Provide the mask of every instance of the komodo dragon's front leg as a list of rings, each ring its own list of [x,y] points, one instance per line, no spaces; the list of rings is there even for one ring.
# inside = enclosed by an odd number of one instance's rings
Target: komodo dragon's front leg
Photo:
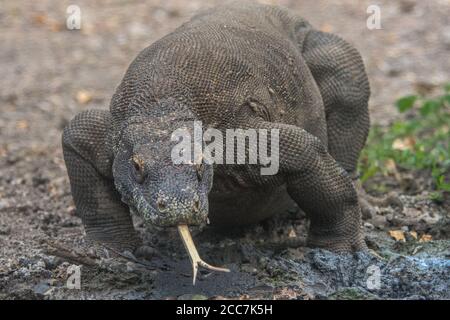
[[[115,188],[112,172],[112,165],[113,159],[111,146],[108,140],[108,131],[110,127],[111,116],[108,110],[87,110],[76,116],[65,129],[63,135],[63,150],[73,197],[75,203],[77,215],[82,219],[88,239],[100,242],[113,250],[122,251],[126,250],[145,257],[151,255],[151,248],[141,245],[141,241],[134,229],[128,206],[121,201],[120,195]]]
[[[322,247],[334,251],[353,251],[366,249],[361,226],[361,211],[358,201],[358,196],[350,176],[336,161],[328,152],[326,148],[319,139],[299,127],[278,123],[265,122],[261,120],[253,124],[254,128],[271,130],[272,129],[279,129],[279,163],[280,173],[285,176],[288,192],[291,197],[307,214],[310,220],[310,228],[308,236],[308,245],[315,247]],[[276,153],[276,146],[272,146],[271,151]]]

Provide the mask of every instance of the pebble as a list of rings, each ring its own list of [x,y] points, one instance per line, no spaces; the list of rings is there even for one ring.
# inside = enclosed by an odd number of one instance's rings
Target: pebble
[[[374,225],[368,222],[365,222],[364,225],[364,227],[370,230],[373,230],[375,228]]]
[[[19,264],[24,267],[27,267],[32,264],[31,260],[29,258],[25,257],[20,257],[18,260]]]
[[[381,215],[376,215],[372,218],[371,223],[373,226],[379,229],[381,229],[385,227],[386,225],[386,217]]]
[[[257,274],[258,270],[256,268],[249,264],[242,264],[241,269],[244,272],[252,274]]]
[[[134,272],[136,269],[136,264],[132,262],[127,262],[126,265],[126,271],[129,272]]]
[[[8,200],[6,199],[1,199],[0,202],[0,210],[6,209],[10,207],[10,204]]]
[[[0,226],[0,235],[9,235],[11,232],[11,228],[9,226],[5,226],[4,225]]]
[[[44,261],[43,260],[39,260],[36,264],[36,266],[37,268],[42,270],[45,269],[46,269],[46,265]]]
[[[48,292],[51,287],[50,286],[48,283],[48,281],[43,281],[34,286],[33,290],[35,294],[39,295],[43,295],[47,292]]]
[[[30,271],[25,267],[23,267],[14,272],[15,275],[22,278],[26,279],[30,277],[31,275]]]
[[[45,256],[47,257],[43,257],[46,267],[48,270],[52,270],[54,269],[64,261],[60,258],[53,256]]]

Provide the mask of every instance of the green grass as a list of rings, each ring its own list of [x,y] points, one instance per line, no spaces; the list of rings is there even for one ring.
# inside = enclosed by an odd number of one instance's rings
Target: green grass
[[[385,175],[389,173],[389,168],[394,163],[397,168],[413,171],[424,170],[429,173],[433,181],[433,191],[430,198],[438,201],[443,199],[444,192],[450,192],[450,180],[449,176],[450,166],[450,83],[443,88],[443,92],[438,97],[428,98],[417,95],[411,95],[398,99],[395,105],[399,112],[405,113],[405,120],[396,121],[387,127],[373,126],[369,134],[366,146],[362,152],[359,164],[362,179],[364,183],[379,174]]]

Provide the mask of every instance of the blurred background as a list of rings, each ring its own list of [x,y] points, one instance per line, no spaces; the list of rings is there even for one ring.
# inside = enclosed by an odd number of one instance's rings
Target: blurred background
[[[190,18],[197,11],[226,1],[174,0],[104,0],[100,1],[78,0],[42,0],[38,1],[2,0],[0,9],[0,274],[22,270],[24,279],[37,267],[23,269],[19,258],[40,254],[42,238],[80,239],[82,233],[79,220],[73,217],[74,211],[60,145],[61,130],[75,114],[88,108],[108,108],[111,97],[130,63],[140,51]],[[364,59],[371,86],[370,111],[373,124],[387,129],[396,121],[412,117],[407,111],[423,96],[434,97],[442,94],[442,89],[450,79],[450,1],[379,0],[375,1],[335,0],[266,0],[260,2],[285,6],[307,19],[318,29],[338,34],[356,47]],[[364,155],[363,169],[373,176],[378,167],[386,165],[394,181],[392,185],[401,192],[411,192],[403,184],[404,173],[396,167],[402,159],[388,153],[393,150],[411,151],[416,143],[415,133],[392,138],[387,151],[378,144]],[[81,11],[81,30],[68,30],[66,26],[68,5],[77,5]],[[371,4],[380,7],[381,29],[368,30],[367,25],[367,9]],[[447,140],[447,149],[437,155],[428,169],[433,169],[437,162],[450,166],[448,157],[448,121],[439,132],[442,141]],[[440,168],[434,180],[425,175],[424,182],[431,189],[436,189],[436,183],[447,169]],[[427,212],[430,223],[440,220],[431,214],[442,209],[426,205],[422,211]],[[0,282],[0,288],[26,296],[15,284],[7,284]],[[404,221],[395,225],[385,219],[378,219],[379,225],[399,228],[408,224]],[[55,269],[43,268],[39,277],[55,276]],[[423,176],[419,169],[408,179],[413,180]],[[378,193],[388,192],[385,188],[373,188]],[[413,94],[409,98],[398,103],[398,99]],[[415,185],[415,194],[423,191]],[[421,152],[429,152],[427,144]],[[41,275],[51,269],[51,275]],[[441,112],[448,112],[448,104]],[[378,222],[370,221],[376,228]],[[418,228],[412,223],[409,228]]]
[[[20,1],[4,0],[0,8],[0,69],[2,73],[0,80],[1,117],[0,122],[2,144],[32,136],[36,147],[49,143],[56,144],[59,133],[59,125],[81,110],[94,107],[106,108],[127,67],[138,52],[185,21],[196,11],[225,1],[143,0],[61,1]],[[329,32],[334,32],[353,44],[361,52],[367,68],[372,90],[370,105],[373,122],[385,124],[397,115],[391,105],[395,99],[416,90],[429,91],[445,83],[448,79],[450,68],[450,0],[419,1],[407,0],[385,1],[274,0],[261,2],[286,6],[309,20],[316,28]],[[66,29],[67,7],[74,4],[81,8],[81,30],[70,30]],[[381,29],[368,30],[366,24],[369,14],[365,11],[372,4],[379,5],[381,16]]]

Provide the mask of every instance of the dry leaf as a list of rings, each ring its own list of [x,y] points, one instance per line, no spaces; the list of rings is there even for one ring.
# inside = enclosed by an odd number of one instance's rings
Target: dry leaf
[[[401,241],[405,242],[406,241],[404,233],[402,230],[390,230],[389,233],[389,235],[397,241]]]
[[[404,151],[405,150],[412,150],[414,147],[415,143],[415,139],[412,137],[407,137],[405,138],[398,138],[393,141],[392,146],[393,149],[396,150]]]
[[[5,157],[7,154],[7,150],[6,146],[4,149],[4,147],[0,147],[0,158],[3,157]]]
[[[428,242],[432,240],[432,236],[428,234],[425,234],[421,236],[419,240],[419,242]]]
[[[384,164],[386,168],[388,171],[388,172],[392,173],[396,173],[397,171],[397,169],[396,164],[394,160],[390,158],[391,159],[387,159]]]
[[[325,32],[333,32],[334,30],[333,26],[329,24],[326,23],[322,25],[321,24],[320,31]]]
[[[413,84],[415,89],[419,94],[424,95],[429,95],[432,91],[438,87],[436,84],[428,82],[420,81],[418,81]]]
[[[45,25],[47,18],[48,17],[44,14],[38,14],[34,15],[33,19],[36,24]]]
[[[92,95],[89,91],[83,90],[81,90],[77,92],[76,97],[77,102],[81,104],[85,104],[91,101],[92,99]]]
[[[51,18],[44,14],[36,14],[33,18],[34,22],[39,25],[43,26],[47,28],[51,31],[56,32],[61,31],[63,28],[63,24],[60,22],[56,20]]]
[[[16,127],[18,129],[22,129],[20,130],[28,129],[29,127],[28,121],[26,120],[19,120],[18,122],[17,120]]]

